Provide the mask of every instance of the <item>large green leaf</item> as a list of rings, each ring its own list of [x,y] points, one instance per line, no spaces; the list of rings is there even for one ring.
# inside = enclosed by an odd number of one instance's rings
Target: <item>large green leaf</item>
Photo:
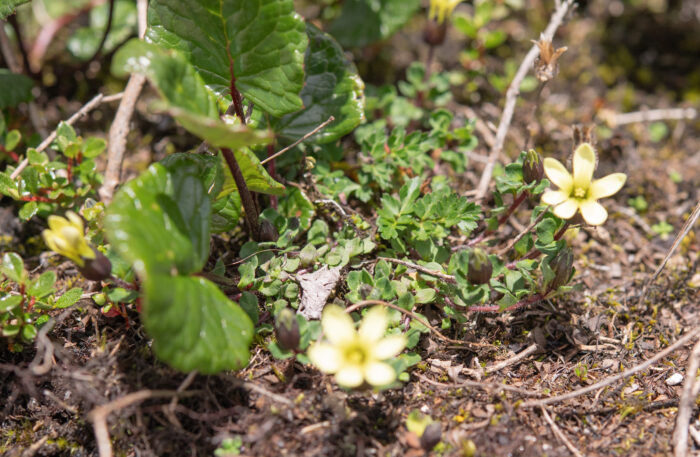
[[[329,31],[344,47],[355,47],[364,46],[388,38],[410,19],[420,6],[420,0],[344,0],[340,16],[330,25]]]
[[[304,109],[273,121],[273,128],[280,137],[293,141],[301,137],[328,119],[332,115],[336,120],[314,136],[309,140],[321,143],[333,141],[350,132],[364,120],[364,85],[353,63],[346,58],[343,50],[334,39],[311,24],[307,24],[307,31],[309,42],[305,58],[305,84],[301,94],[304,105]]]
[[[79,59],[86,60],[93,56],[101,42],[108,22],[109,10],[109,2],[106,2],[91,9],[89,17],[89,26],[80,28],[70,37],[67,43],[68,50]],[[137,13],[135,3],[131,0],[115,0],[112,22],[102,50],[103,54],[109,53],[136,31],[137,25]]]
[[[203,173],[198,162],[193,159],[179,161],[169,169],[160,164],[153,164],[139,177],[127,183],[118,191],[106,212],[104,224],[109,241],[117,252],[131,263],[142,278],[152,274],[187,274],[200,272],[209,253],[209,221],[211,210],[211,200],[204,186],[202,177]]]
[[[158,357],[175,368],[187,372],[195,370],[204,373],[213,373],[228,369],[239,369],[246,365],[249,356],[248,349],[254,333],[253,325],[247,314],[236,304],[231,301],[212,283],[204,278],[182,276],[152,275],[145,285],[145,300],[143,314],[143,323],[148,333],[153,339],[153,350]]]
[[[31,92],[35,82],[30,78],[24,75],[11,73],[8,69],[4,69],[0,68],[0,93],[0,109],[16,106],[20,103],[29,101],[33,98]]]
[[[112,72],[119,76],[131,72],[144,74],[155,87],[163,98],[163,102],[153,105],[158,109],[168,112],[180,122],[186,129],[215,146],[236,149],[249,145],[265,144],[271,140],[270,132],[252,130],[240,124],[230,124],[220,119],[216,100],[214,96],[205,86],[200,76],[191,64],[179,52],[165,49],[157,45],[135,39],[130,41],[117,52],[112,63]]]
[[[294,0],[152,0],[149,7],[147,39],[166,47],[180,50],[195,67],[206,83],[219,97],[230,96],[231,77],[235,77],[236,87],[247,98],[272,115],[280,116],[303,108],[299,94],[303,85],[303,60],[307,42],[304,21],[294,10]]]
[[[27,3],[31,0],[0,0],[0,20],[4,20],[8,16],[14,13],[16,7],[25,3]]]

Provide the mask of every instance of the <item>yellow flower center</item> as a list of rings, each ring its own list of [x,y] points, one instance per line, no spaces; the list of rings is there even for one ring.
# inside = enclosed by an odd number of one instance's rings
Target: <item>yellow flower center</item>
[[[360,345],[354,345],[346,349],[344,356],[348,364],[361,365],[365,363],[367,356],[365,348]]]
[[[587,191],[586,189],[579,187],[577,188],[575,188],[573,192],[573,196],[576,198],[585,198]]]

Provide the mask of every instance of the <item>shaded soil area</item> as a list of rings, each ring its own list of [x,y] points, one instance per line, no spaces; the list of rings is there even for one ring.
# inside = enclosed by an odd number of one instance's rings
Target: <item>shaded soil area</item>
[[[91,410],[139,391],[146,391],[138,401],[115,406],[108,416],[108,427],[115,456],[211,456],[225,438],[241,437],[241,456],[421,456],[425,453],[405,425],[409,412],[418,409],[442,424],[442,439],[431,455],[462,456],[572,456],[561,435],[584,456],[661,456],[673,454],[671,438],[682,384],[692,341],[650,367],[606,387],[542,407],[523,406],[527,401],[551,397],[589,386],[646,361],[700,324],[700,228],[692,228],[642,301],[642,290],[671,248],[675,236],[700,198],[700,121],[668,121],[669,131],[658,139],[646,123],[605,126],[608,114],[696,104],[700,93],[699,37],[688,38],[686,26],[698,31],[700,19],[651,16],[638,23],[632,12],[614,15],[600,2],[585,2],[570,22],[561,28],[554,42],[569,45],[558,78],[544,89],[535,120],[534,94],[523,94],[506,142],[506,153],[513,158],[531,135],[545,153],[565,160],[571,151],[572,124],[595,124],[605,127],[597,143],[601,153],[598,176],[617,170],[628,174],[627,186],[606,204],[611,215],[604,227],[579,229],[570,239],[576,256],[576,292],[503,315],[471,313],[464,340],[479,344],[468,347],[449,346],[431,334],[423,335],[418,351],[423,361],[410,370],[410,380],[400,388],[379,393],[342,391],[328,377],[301,363],[273,360],[262,341],[252,348],[250,365],[241,372],[189,377],[160,364],[154,357],[136,311],[129,310],[128,319],[105,317],[89,299],[53,315],[52,323],[43,328],[34,347],[15,354],[0,341],[0,454],[10,456],[98,456]],[[167,152],[160,139],[186,142],[172,122],[146,114],[146,101],[141,100],[127,165],[131,175]],[[52,266],[39,256],[41,223],[19,224],[9,201],[2,200],[2,231],[12,239],[4,248],[20,251],[31,269],[55,268],[63,285],[75,284],[77,272],[67,264]],[[375,65],[403,69],[411,60],[424,58],[423,49],[406,48],[421,35],[416,25],[391,40]],[[483,122],[497,124],[503,97],[487,89],[471,107]],[[545,25],[526,14],[500,24],[509,31],[529,34]],[[435,70],[460,64],[448,51],[465,43],[459,41],[439,50]],[[103,133],[113,112],[106,106],[85,125]],[[483,166],[478,162],[459,180],[466,189],[474,189]],[[502,228],[505,241],[528,224],[526,213]],[[674,33],[648,47],[643,30],[664,34],[668,26]],[[427,304],[421,311],[439,329],[441,316]],[[215,239],[215,249],[237,251],[234,240]],[[635,211],[627,200],[640,196],[649,204],[645,211]],[[653,227],[664,220],[674,230],[664,237]],[[368,81],[382,79],[374,67],[366,69]],[[65,116],[56,108],[47,110],[56,122]],[[488,148],[481,140],[475,154],[488,155]],[[517,63],[526,51],[513,49]],[[678,2],[674,10],[680,15],[686,3]],[[504,361],[499,370],[484,370]],[[648,65],[646,51],[655,53]],[[496,59],[484,65],[503,65]],[[546,418],[552,416],[557,433]]]

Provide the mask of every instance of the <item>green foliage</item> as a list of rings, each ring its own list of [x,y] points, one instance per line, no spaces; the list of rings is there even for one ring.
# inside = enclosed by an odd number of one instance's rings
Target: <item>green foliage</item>
[[[154,0],[149,5],[147,38],[152,42],[167,48],[178,49],[190,61],[216,97],[230,97],[231,76],[235,76],[237,89],[247,98],[272,115],[279,116],[301,109],[303,105],[299,95],[304,83],[303,57],[307,46],[304,20],[294,11],[293,0],[209,0],[202,2],[193,2],[185,0]]]
[[[368,45],[387,38],[394,34],[401,26],[409,20],[420,6],[420,0],[345,0],[340,15],[329,27],[329,31],[344,47],[359,47]]]
[[[10,15],[14,13],[16,8],[20,5],[28,2],[31,0],[0,0],[0,20],[3,20]]]
[[[231,301],[209,280],[190,276],[200,272],[209,253],[211,201],[217,173],[211,173],[210,167],[219,163],[200,156],[181,155],[169,160],[166,165],[154,164],[138,178],[127,183],[116,195],[105,216],[105,231],[115,250],[132,264],[142,280],[144,290],[143,317],[144,326],[154,340],[153,349],[162,360],[183,371],[196,370],[207,373],[239,368],[247,363],[249,345],[253,336],[253,325],[248,316],[238,305]]]
[[[83,60],[90,59],[97,51],[105,32],[108,23],[109,1],[90,9],[89,26],[79,28],[69,39],[67,45],[68,50],[77,58]],[[136,5],[131,0],[115,0],[112,22],[101,52],[108,53],[115,49],[136,31],[137,21]]]
[[[12,88],[12,90],[4,90],[0,91],[0,109],[15,106],[22,102],[27,102],[33,99],[32,90],[34,86],[34,81],[30,78],[24,75],[11,73],[8,69],[0,68],[0,87],[7,88]]]
[[[47,271],[32,279],[26,269],[22,259],[17,253],[9,252],[4,254],[0,267],[0,274],[2,278],[0,285],[0,334],[9,340],[11,349],[20,350],[23,343],[31,343],[36,337],[39,328],[49,320],[48,311],[69,307],[76,303],[82,295],[83,290],[79,288],[73,288],[60,295],[55,288],[56,278],[56,273],[52,271]]]

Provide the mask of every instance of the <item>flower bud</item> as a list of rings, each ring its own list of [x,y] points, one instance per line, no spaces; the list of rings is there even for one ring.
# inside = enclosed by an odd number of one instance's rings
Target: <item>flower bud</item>
[[[304,165],[305,171],[310,171],[314,169],[316,164],[316,160],[315,158],[310,156],[306,156],[304,159]]]
[[[554,277],[550,283],[550,289],[555,290],[564,285],[568,282],[572,274],[573,260],[573,253],[571,249],[567,247],[564,247],[554,256],[550,262],[550,267],[554,273]]]
[[[544,177],[544,167],[542,159],[538,152],[531,148],[527,153],[524,160],[522,168],[522,172],[525,183],[529,184],[533,182],[538,182]]]
[[[473,284],[483,284],[488,283],[492,275],[493,267],[488,257],[484,251],[477,248],[472,251],[469,256],[467,279]]]
[[[277,316],[275,324],[275,329],[277,340],[279,347],[285,350],[293,351],[298,349],[300,338],[300,329],[294,312],[288,308],[284,308]]]
[[[431,20],[427,21],[423,31],[423,39],[425,43],[431,46],[437,46],[441,45],[444,41],[446,36],[446,23],[439,24],[434,21]]]
[[[85,278],[89,280],[96,281],[104,280],[110,277],[112,265],[108,258],[98,250],[93,249],[95,256],[94,258],[83,258],[84,265],[77,268]]]
[[[420,438],[420,443],[422,448],[426,451],[432,450],[434,446],[440,442],[442,431],[442,426],[440,422],[433,422],[427,425],[423,433]]]

